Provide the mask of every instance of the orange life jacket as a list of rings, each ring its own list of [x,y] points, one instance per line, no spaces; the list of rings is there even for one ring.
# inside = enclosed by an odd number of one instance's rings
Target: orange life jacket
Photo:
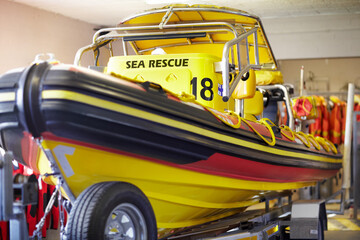
[[[334,103],[334,106],[332,110],[331,109],[330,120],[330,141],[334,143],[339,145],[341,141],[341,108],[339,103]]]
[[[301,97],[297,98],[293,104],[293,107],[294,115],[300,117],[305,117],[309,115],[310,114],[313,107],[313,106],[309,100],[309,99]]]
[[[282,102],[282,106],[278,108],[278,117],[279,121],[278,124],[279,126],[284,125],[288,125],[288,121],[287,108],[284,102]]]
[[[344,143],[345,136],[346,120],[347,104],[344,102],[342,102],[341,105],[341,143]]]
[[[355,103],[354,110],[355,111],[360,111],[360,105],[358,102],[356,105]],[[357,120],[359,123],[360,119],[360,115],[357,115]]]
[[[329,140],[329,117],[330,119],[329,113],[327,109],[327,107],[325,103],[321,105],[322,121],[322,129],[321,136],[324,138]]]
[[[314,123],[310,124],[309,129],[310,134],[311,134],[316,137],[317,136],[319,136],[320,138],[322,131],[322,116],[321,105],[318,105],[317,107],[318,117],[316,118]]]

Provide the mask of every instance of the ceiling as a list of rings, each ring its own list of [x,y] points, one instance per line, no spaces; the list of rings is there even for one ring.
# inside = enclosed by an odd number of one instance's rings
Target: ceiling
[[[224,6],[243,10],[256,15],[262,19],[288,17],[311,16],[345,14],[360,14],[360,0],[250,0],[179,0],[88,0],[12,0],[12,1],[28,5],[76,19],[101,26],[113,26],[120,22],[124,18],[133,14],[141,12],[147,9],[155,8],[174,3],[199,4],[208,4],[220,6]]]

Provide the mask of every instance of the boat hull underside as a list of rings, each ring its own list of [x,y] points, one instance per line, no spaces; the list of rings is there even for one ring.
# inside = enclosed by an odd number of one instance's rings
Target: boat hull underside
[[[140,188],[149,199],[154,210],[157,221],[158,228],[180,228],[203,223],[243,211],[249,206],[258,203],[267,192],[273,191],[299,188],[313,184],[312,182],[289,182],[285,183],[245,180],[212,175],[164,164],[159,161],[123,152],[113,152],[77,144],[50,140],[46,140],[41,144],[46,148],[51,149],[63,175],[72,192],[76,197],[88,187],[95,183],[107,181],[121,181],[130,183]],[[37,167],[42,174],[51,172],[47,157],[39,151],[37,163]]]

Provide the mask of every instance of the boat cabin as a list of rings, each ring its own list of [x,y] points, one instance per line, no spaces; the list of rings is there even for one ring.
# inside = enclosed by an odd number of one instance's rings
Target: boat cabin
[[[245,12],[233,9],[204,5],[189,6],[185,5],[172,5],[163,8],[155,9],[136,15],[122,21],[117,27],[101,29],[94,34],[93,43],[80,49],[76,55],[75,64],[80,65],[83,54],[88,51],[93,51],[95,64],[91,68],[98,69],[108,74],[141,82],[147,81],[158,84],[164,89],[176,94],[184,93],[193,96],[199,104],[224,112],[232,111],[251,120],[255,120],[254,115],[261,115],[263,108],[263,98],[261,93],[256,91],[257,85],[272,84],[282,82],[282,78],[277,69],[277,64],[259,18]],[[108,61],[107,66],[99,66],[99,53],[108,55]],[[116,46],[121,47],[122,55],[114,56]],[[103,53],[100,49],[107,49],[107,53]]]

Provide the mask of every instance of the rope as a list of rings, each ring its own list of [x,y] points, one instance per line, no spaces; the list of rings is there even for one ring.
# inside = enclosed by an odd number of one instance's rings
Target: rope
[[[315,138],[313,135],[309,134],[307,135],[308,141],[311,140],[312,145],[318,150],[322,149],[321,148],[321,147],[319,143]]]
[[[269,141],[254,128],[248,121],[243,118],[241,118],[253,131],[255,133],[266,143],[271,146],[274,146],[276,144],[276,140],[275,135],[272,129],[272,127],[268,122],[268,121],[273,125],[274,125],[269,119],[263,118],[265,119],[260,119],[258,122],[265,126],[267,128],[271,135],[271,141]]]
[[[294,132],[290,129],[291,128],[285,125],[281,125],[280,127],[282,135],[291,141],[294,141],[295,140],[295,136]],[[284,131],[287,131],[291,133],[293,135],[290,137],[286,134],[284,134]]]
[[[295,141],[295,136],[299,138],[304,144],[305,146],[310,147],[310,142],[317,150],[321,150],[321,145],[325,151],[328,152],[331,150],[334,154],[337,154],[337,150],[334,144],[328,140],[324,138],[320,137],[314,137],[313,135],[309,134],[307,135],[302,132],[297,133],[291,130],[288,126],[284,125],[283,124],[280,128],[285,131],[291,132],[292,136],[290,137],[282,131],[282,135],[291,141]],[[306,142],[302,139],[305,138]]]
[[[309,148],[311,147],[311,144],[309,140],[306,135],[307,134],[305,134],[302,132],[294,132],[294,135],[303,142],[304,145]],[[306,143],[305,140],[302,139],[304,138],[306,139]]]
[[[337,149],[334,144],[330,141],[324,138],[320,137],[316,137],[316,139],[321,145],[325,150],[325,151],[329,152],[330,150],[335,154],[336,154],[338,153]]]

